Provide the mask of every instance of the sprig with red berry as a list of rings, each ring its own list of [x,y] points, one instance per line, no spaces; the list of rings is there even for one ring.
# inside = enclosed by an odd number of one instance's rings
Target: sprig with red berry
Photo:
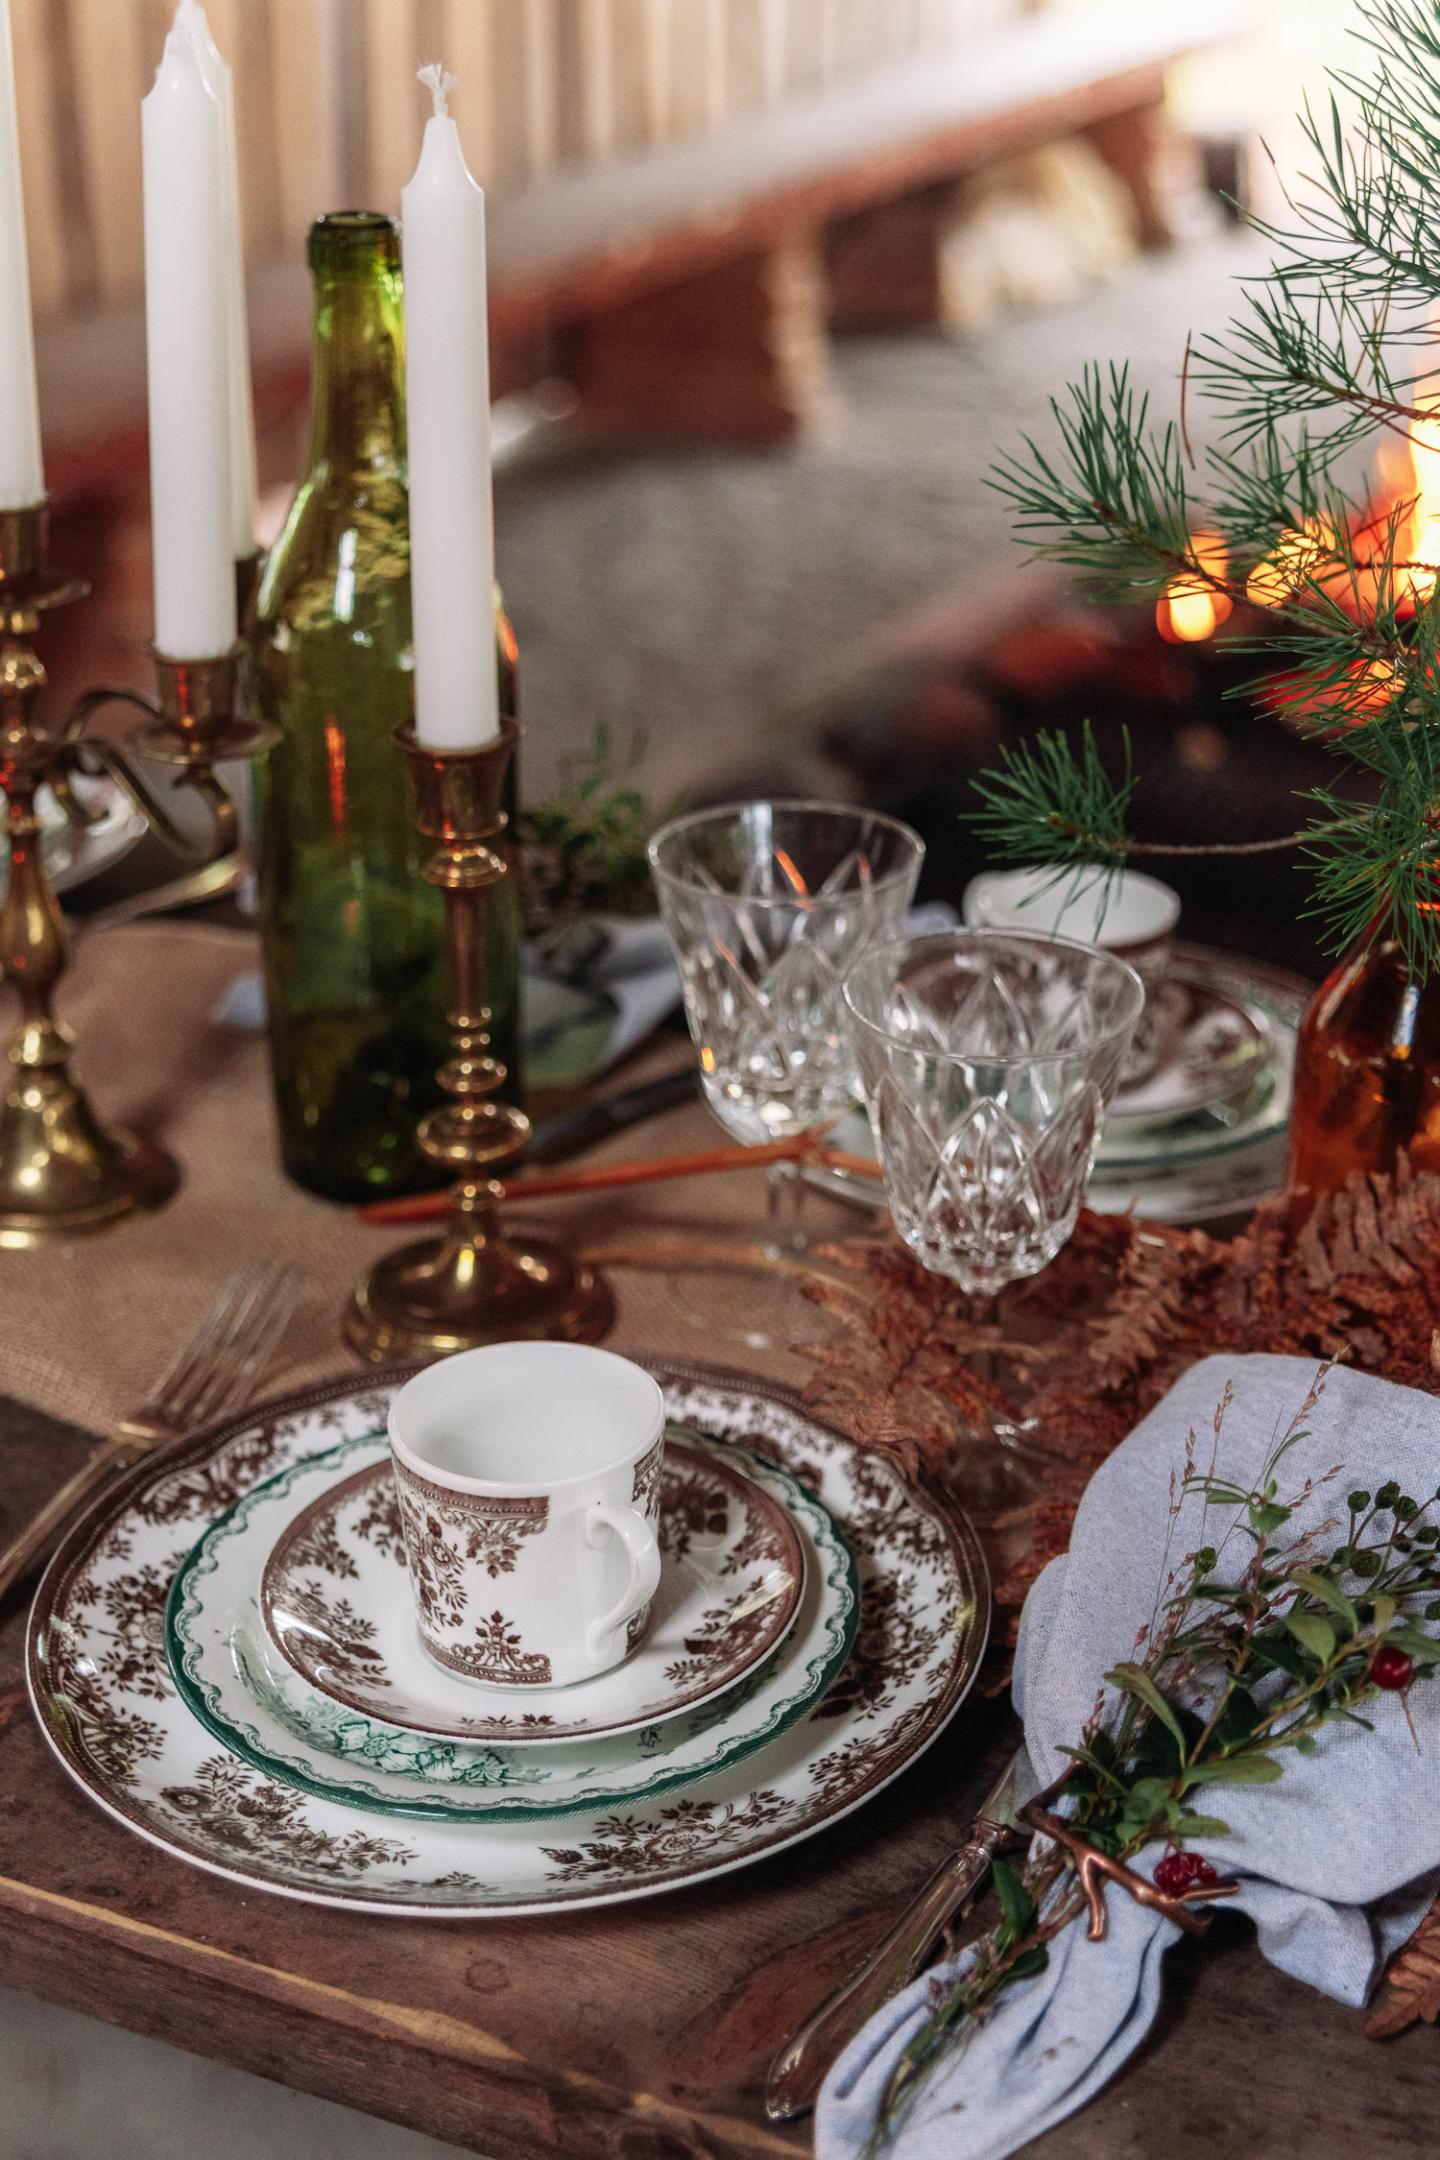
[[[1239,1486],[1215,1468],[1230,1389],[1216,1410],[1211,1467],[1197,1470],[1192,1432],[1183,1469],[1173,1478],[1162,1584],[1132,1659],[1113,1667],[1071,1760],[1056,1808],[1084,1844],[1129,1866],[1158,1846],[1151,1877],[1161,1893],[1178,1898],[1216,1883],[1216,1869],[1186,1841],[1224,1837],[1229,1825],[1202,1805],[1212,1787],[1265,1785],[1282,1777],[1285,1753],[1315,1754],[1321,1729],[1336,1722],[1371,1729],[1359,1707],[1382,1692],[1402,1695],[1440,1669],[1440,1492],[1418,1500],[1392,1479],[1372,1491],[1358,1487],[1319,1524],[1294,1534],[1291,1519],[1343,1476],[1341,1466],[1281,1497],[1279,1473],[1285,1457],[1303,1438],[1326,1381],[1323,1370],[1251,1489]],[[1002,1915],[953,1976],[933,1983],[930,2015],[902,2055],[888,2087],[870,2152],[882,2151],[943,2051],[979,2026],[1003,1989],[1046,1969],[1049,1943],[1087,1909],[1071,1852],[1047,1842],[1018,1871],[997,1858],[990,1874]],[[1198,1541],[1172,1563],[1172,1552],[1199,1505]]]

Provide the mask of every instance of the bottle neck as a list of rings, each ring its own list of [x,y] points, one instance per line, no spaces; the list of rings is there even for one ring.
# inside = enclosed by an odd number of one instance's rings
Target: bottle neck
[[[316,298],[308,467],[311,482],[364,486],[370,477],[403,477],[406,448],[403,297],[393,226],[386,220],[369,221],[370,229],[328,230],[335,221],[323,220],[312,245]]]

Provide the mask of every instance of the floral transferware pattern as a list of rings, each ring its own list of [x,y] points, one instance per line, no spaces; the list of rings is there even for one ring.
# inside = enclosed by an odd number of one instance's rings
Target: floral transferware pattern
[[[851,1650],[859,1615],[854,1563],[828,1512],[787,1474],[747,1452],[687,1432],[686,1448],[710,1453],[757,1484],[790,1513],[805,1542],[804,1593],[796,1624],[779,1649],[735,1690],[682,1716],[609,1739],[554,1746],[479,1745],[418,1735],[345,1709],[299,1679],[252,1615],[248,1587],[259,1563],[247,1559],[249,1511],[264,1514],[285,1502],[296,1508],[310,1491],[334,1492],[337,1478],[358,1463],[384,1468],[385,1442],[364,1436],[281,1473],[202,1538],[176,1578],[170,1601],[169,1664],[188,1704],[218,1738],[255,1766],[319,1794],[394,1816],[500,1820],[563,1814],[650,1797],[693,1781],[749,1754],[801,1717],[832,1682]]]
[[[674,1415],[720,1437],[752,1443],[793,1472],[803,1465],[856,1551],[865,1601],[906,1573],[916,1578],[914,1608],[928,1632],[928,1653],[912,1678],[830,1717],[825,1702],[753,1755],[688,1789],[683,1801],[646,1802],[618,1816],[613,1807],[567,1818],[563,1836],[521,1823],[411,1823],[400,1840],[388,1819],[305,1794],[216,1752],[216,1741],[175,1692],[159,1701],[96,1671],[109,1623],[92,1595],[131,1564],[160,1566],[177,1541],[151,1534],[161,1518],[199,1536],[217,1512],[214,1499],[175,1500],[186,1480],[235,1486],[234,1463],[257,1425],[242,1418],[133,1468],[64,1543],[36,1596],[27,1644],[27,1678],[40,1727],[62,1763],[98,1804],[156,1844],[232,1880],[311,1901],[363,1909],[450,1917],[569,1908],[643,1896],[733,1869],[811,1834],[881,1789],[944,1728],[973,1680],[988,1629],[989,1593],[974,1533],[953,1503],[928,1493],[907,1498],[895,1472],[808,1415],[792,1392],[703,1368],[658,1368]],[[346,1435],[377,1429],[377,1382],[359,1390],[351,1378],[299,1395],[274,1421],[264,1466],[276,1472]],[[112,1739],[138,1716],[155,1727],[153,1742],[104,1760]],[[88,1693],[89,1731],[71,1716]]]
[[[472,1639],[459,1644],[430,1641],[429,1653],[455,1672],[495,1685],[523,1687],[546,1685],[552,1680],[551,1661],[545,1654],[526,1650],[521,1635],[501,1611],[497,1610],[476,1620]]]
[[[631,1500],[657,1526],[662,1466],[667,1435],[662,1431],[660,1438],[635,1467]],[[626,1655],[635,1649],[644,1637],[652,1616],[653,1604],[652,1599],[639,1607],[629,1618],[626,1628]]]
[[[378,1520],[377,1489],[394,1486],[389,1460],[371,1451],[366,1467],[338,1480],[321,1472],[246,1508],[243,1534],[260,1545],[262,1618],[277,1648],[307,1683],[349,1710],[434,1737],[486,1744],[515,1738],[515,1712],[535,1718],[527,1736],[552,1743],[634,1729],[676,1715],[737,1684],[779,1644],[794,1622],[803,1589],[804,1549],[784,1500],[748,1479],[734,1458],[676,1432],[658,1462],[661,1546],[671,1514],[688,1524],[703,1511],[704,1534],[687,1529],[678,1549],[666,1550],[649,1632],[628,1661],[556,1695],[542,1691],[550,1675],[545,1658],[525,1641],[508,1607],[501,1559],[495,1601],[470,1614],[455,1606],[460,1628],[440,1636],[427,1628],[422,1651],[400,1558],[361,1526]],[[411,1580],[423,1575],[441,1599],[448,1571],[458,1583],[464,1564],[463,1530],[450,1528],[427,1506],[425,1524],[409,1533]],[[310,1563],[336,1551],[343,1562],[328,1593]],[[467,1684],[471,1678],[509,1687],[513,1702],[487,1701]],[[336,1598],[337,1628],[326,1626],[326,1597]],[[477,1551],[493,1551],[488,1532],[476,1530]],[[356,1615],[368,1622],[363,1638],[356,1636]],[[743,1569],[735,1560],[742,1549],[752,1556]],[[441,1665],[463,1677],[449,1681]]]
[[[513,1572],[524,1540],[543,1531],[550,1513],[547,1496],[507,1497],[457,1494],[422,1477],[397,1461],[393,1465],[404,1541],[419,1602],[442,1625],[454,1625],[462,1615],[465,1599],[460,1585],[462,1560],[480,1564],[491,1581]]]

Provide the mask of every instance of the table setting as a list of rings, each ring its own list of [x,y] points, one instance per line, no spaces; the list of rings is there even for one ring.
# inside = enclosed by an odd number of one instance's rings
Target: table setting
[[[0,622],[8,844],[0,971],[17,1018],[0,1121],[0,1273],[7,1313],[0,1504],[0,1937],[13,1983],[489,2153],[718,2160],[1138,2151],[1301,2151],[1317,2095],[1338,2135],[1396,2155],[1425,2150],[1440,1966],[1433,1753],[1440,1737],[1440,1177],[1429,1160],[1422,957],[1398,902],[1322,987],[1193,943],[1089,738],[1009,748],[977,792],[996,863],[952,898],[936,841],[864,803],[772,796],[662,812],[595,773],[526,821],[516,640],[493,576],[484,215],[436,64],[404,216],[331,212],[310,233],[317,308],[312,455],[275,548],[257,547],[230,73],[197,0],[179,0],[144,119],[157,680],[123,742],[93,725],[113,691],[47,711],[44,610],[80,596],[52,565],[25,349],[0,401],[25,458],[0,507]],[[240,861],[234,769],[255,774],[255,919],[68,922],[58,906],[149,829],[205,875]],[[1301,2064],[1297,2086],[1227,2147],[1213,2064],[1256,2033]],[[1384,1063],[1385,1145],[1355,1123],[1379,953],[1406,990]],[[17,157],[0,163],[0,279],[28,328]],[[587,1084],[534,1127],[523,1101],[580,1059]],[[1416,2102],[1375,2133],[1392,2039]],[[207,833],[178,832],[147,765],[195,796]],[[0,137],[15,130],[8,11],[0,0]]]

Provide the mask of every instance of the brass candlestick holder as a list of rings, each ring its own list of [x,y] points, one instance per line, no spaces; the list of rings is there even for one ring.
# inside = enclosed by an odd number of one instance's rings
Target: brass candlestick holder
[[[53,1000],[68,959],[68,939],[43,860],[36,794],[46,782],[69,821],[83,827],[99,816],[74,790],[74,776],[106,774],[120,787],[165,844],[187,860],[206,861],[232,851],[237,837],[236,808],[213,768],[218,760],[253,755],[271,740],[270,732],[236,716],[238,649],[210,660],[179,661],[157,653],[158,695],[152,700],[130,690],[96,689],[80,699],[60,733],[47,733],[37,724],[36,706],[47,677],[34,645],[45,610],[84,596],[84,583],[54,574],[47,561],[48,506],[44,501],[0,513],[0,788],[5,796],[10,875],[0,915],[0,978],[18,994],[22,1020],[11,1041],[0,1121],[0,1245],[29,1245],[51,1235],[97,1229],[164,1201],[176,1188],[180,1173],[171,1158],[144,1138],[104,1127],[68,1067],[73,1038],[54,1017]],[[144,715],[126,748],[174,769],[174,784],[197,791],[210,811],[211,835],[199,846],[180,828],[130,763],[127,751],[86,732],[96,709],[116,701],[137,706]]]
[[[345,1337],[359,1354],[374,1363],[422,1361],[483,1344],[522,1338],[596,1341],[606,1332],[614,1312],[604,1281],[553,1242],[501,1231],[497,1218],[503,1191],[495,1174],[519,1163],[529,1138],[529,1122],[520,1111],[496,1098],[507,1071],[489,1052],[490,1013],[483,1001],[488,894],[507,875],[507,863],[491,844],[506,829],[500,794],[520,730],[507,719],[496,742],[476,750],[435,750],[421,744],[408,724],[395,733],[415,790],[420,833],[441,844],[422,874],[444,893],[450,953],[454,1050],[438,1077],[451,1100],[420,1123],[419,1142],[428,1159],[459,1173],[446,1232],[407,1245],[377,1263],[358,1284],[343,1321]]]

